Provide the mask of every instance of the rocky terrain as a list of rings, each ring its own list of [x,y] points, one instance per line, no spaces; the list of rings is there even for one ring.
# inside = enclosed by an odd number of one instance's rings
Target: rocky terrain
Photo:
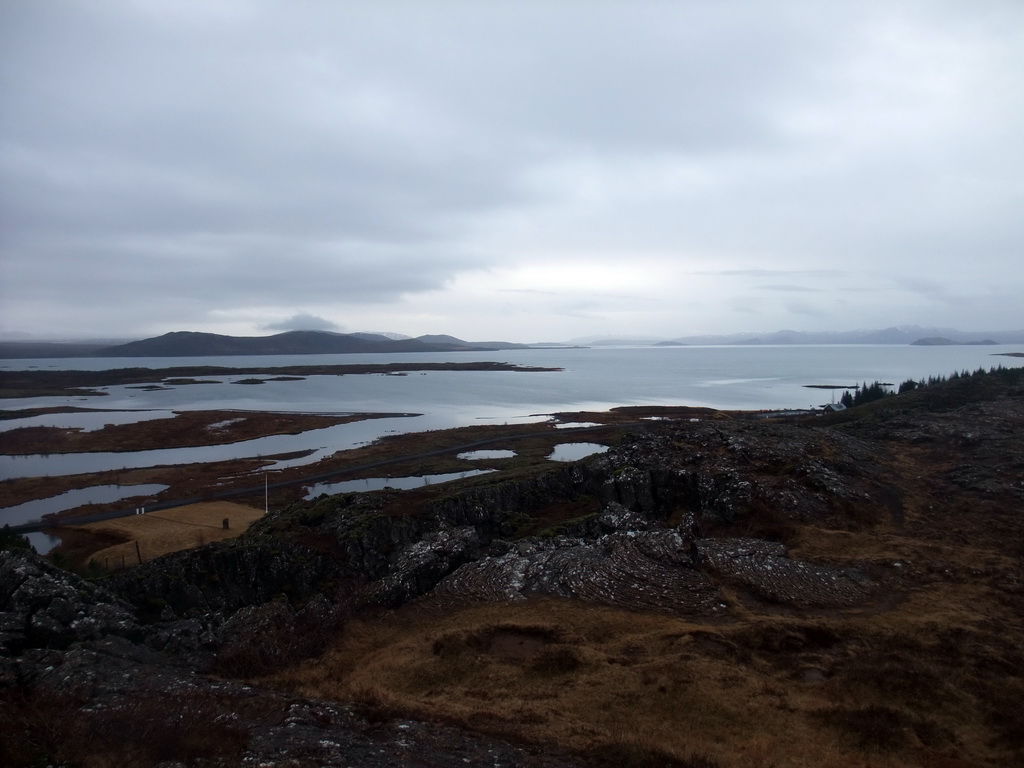
[[[1014,370],[966,376],[828,416],[792,421],[707,416],[649,423],[602,456],[527,476],[479,478],[464,489],[326,496],[269,514],[238,539],[172,555],[107,576],[86,579],[23,550],[0,552],[0,761],[7,765],[374,765],[996,766],[1024,761],[1024,586],[1024,377]]]

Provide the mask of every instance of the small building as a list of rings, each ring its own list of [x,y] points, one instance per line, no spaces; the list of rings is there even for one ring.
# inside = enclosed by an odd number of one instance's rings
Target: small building
[[[846,406],[841,403],[830,403],[822,406],[822,411],[825,413],[833,413],[842,411],[846,410]]]

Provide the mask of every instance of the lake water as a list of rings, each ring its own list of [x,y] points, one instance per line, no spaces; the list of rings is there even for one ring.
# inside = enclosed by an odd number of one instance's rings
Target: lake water
[[[458,472],[406,477],[377,477],[335,482],[319,483],[306,487],[306,500],[312,500],[323,494],[331,495],[345,493],[364,492],[388,489],[401,490],[409,490],[485,474],[495,470],[481,469]]]
[[[159,493],[169,487],[161,484],[122,485],[92,486],[68,491],[51,497],[30,501],[19,505],[3,509],[3,522],[14,525],[36,520],[45,515],[57,513],[67,509],[85,505],[107,503],[130,498],[141,498],[143,504],[148,503],[145,498]]]
[[[553,461],[568,462],[578,461],[589,456],[604,452],[608,450],[607,446],[601,444],[586,442],[578,443],[565,443],[556,445],[548,458]]]
[[[478,460],[499,459],[511,458],[516,456],[516,451],[499,449],[497,450],[477,450],[457,454],[457,458],[461,460],[478,461]]]
[[[108,386],[103,397],[50,397],[5,400],[3,409],[68,405],[106,410],[100,416],[58,415],[2,422],[0,430],[30,424],[90,428],[117,421],[165,416],[168,411],[226,409],[320,413],[377,412],[419,414],[372,420],[221,446],[118,453],[29,456],[0,456],[0,479],[30,476],[63,475],[123,468],[265,456],[309,450],[311,455],[278,463],[277,467],[301,465],[387,435],[486,423],[522,423],[543,421],[556,412],[603,410],[622,405],[682,405],[751,410],[818,407],[834,398],[831,391],[804,388],[807,384],[850,385],[877,380],[897,384],[908,378],[920,379],[966,369],[1021,365],[1021,361],[993,353],[1024,351],[1019,345],[926,347],[881,345],[806,346],[629,347],[403,354],[175,358],[0,360],[0,370],[53,369],[96,370],[132,367],[165,368],[188,365],[232,367],[380,363],[497,361],[514,364],[563,368],[553,372],[477,371],[410,372],[407,376],[365,375],[313,376],[301,381],[271,381],[246,387],[233,382],[251,375],[204,377],[221,383],[177,386],[150,391],[133,386]]]

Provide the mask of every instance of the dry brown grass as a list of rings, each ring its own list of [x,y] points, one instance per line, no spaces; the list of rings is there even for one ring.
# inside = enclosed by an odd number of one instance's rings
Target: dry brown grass
[[[54,427],[22,427],[13,429],[3,434],[4,452],[12,454],[63,453],[110,451],[117,452],[147,450],[155,444],[165,448],[223,444],[276,434],[297,434],[306,430],[315,429],[356,421],[369,416],[246,412],[236,411],[181,411],[171,417],[125,424],[110,424],[92,431]]]
[[[731,647],[719,630],[673,618],[634,614],[547,599],[522,604],[481,606],[447,616],[405,615],[351,622],[339,644],[314,665],[302,666],[273,680],[299,693],[354,701],[367,715],[385,718],[400,712],[542,744],[554,744],[593,756],[655,753],[680,764],[691,755],[702,754],[722,765],[844,765],[820,760],[827,753],[842,754],[835,735],[822,744],[821,733],[810,733],[806,718],[793,716],[794,703],[801,709],[824,706],[812,692],[797,702],[772,692],[767,676],[738,667],[731,654],[716,652]],[[529,652],[508,653],[518,638]],[[773,762],[778,754],[788,755],[786,763]],[[770,714],[773,728],[765,729],[765,714]],[[740,758],[726,764],[724,755]]]
[[[205,691],[185,689],[177,692],[143,695],[99,707],[87,707],[84,700],[68,693],[42,689],[30,695],[11,688],[0,691],[0,764],[25,768],[54,764],[92,768],[145,768],[156,765],[237,765],[247,746],[251,733],[233,714],[240,712],[280,720],[280,706],[271,701],[257,701],[221,696]]]
[[[1009,765],[1021,757],[1019,706],[1011,704],[1023,692],[1019,674],[1024,658],[1014,639],[1021,637],[1020,618],[991,600],[991,583],[983,578],[958,583],[937,575],[935,583],[858,610],[794,614],[733,601],[729,619],[701,620],[643,614],[552,599],[473,607],[454,612],[433,607],[429,600],[391,614],[351,620],[334,646],[319,659],[264,680],[300,694],[352,702],[372,719],[388,719],[399,714],[459,725],[509,738],[570,749],[599,764],[767,768]],[[804,531],[805,549],[879,556],[901,551],[918,558],[926,545],[903,541],[894,533],[881,533],[873,550],[867,534]]]
[[[242,533],[263,514],[263,510],[233,502],[205,502],[83,525],[77,529],[90,533],[90,539],[99,542],[115,539],[120,542],[91,551],[80,551],[76,558],[86,562],[90,560],[109,571],[138,564],[140,554],[144,562],[166,554],[236,537]],[[222,522],[226,517],[229,521],[229,529],[223,529]]]

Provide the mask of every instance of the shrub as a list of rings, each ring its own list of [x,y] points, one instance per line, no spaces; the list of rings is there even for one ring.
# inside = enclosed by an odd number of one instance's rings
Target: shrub
[[[0,551],[24,549],[35,551],[27,537],[13,531],[7,523],[0,530]]]

